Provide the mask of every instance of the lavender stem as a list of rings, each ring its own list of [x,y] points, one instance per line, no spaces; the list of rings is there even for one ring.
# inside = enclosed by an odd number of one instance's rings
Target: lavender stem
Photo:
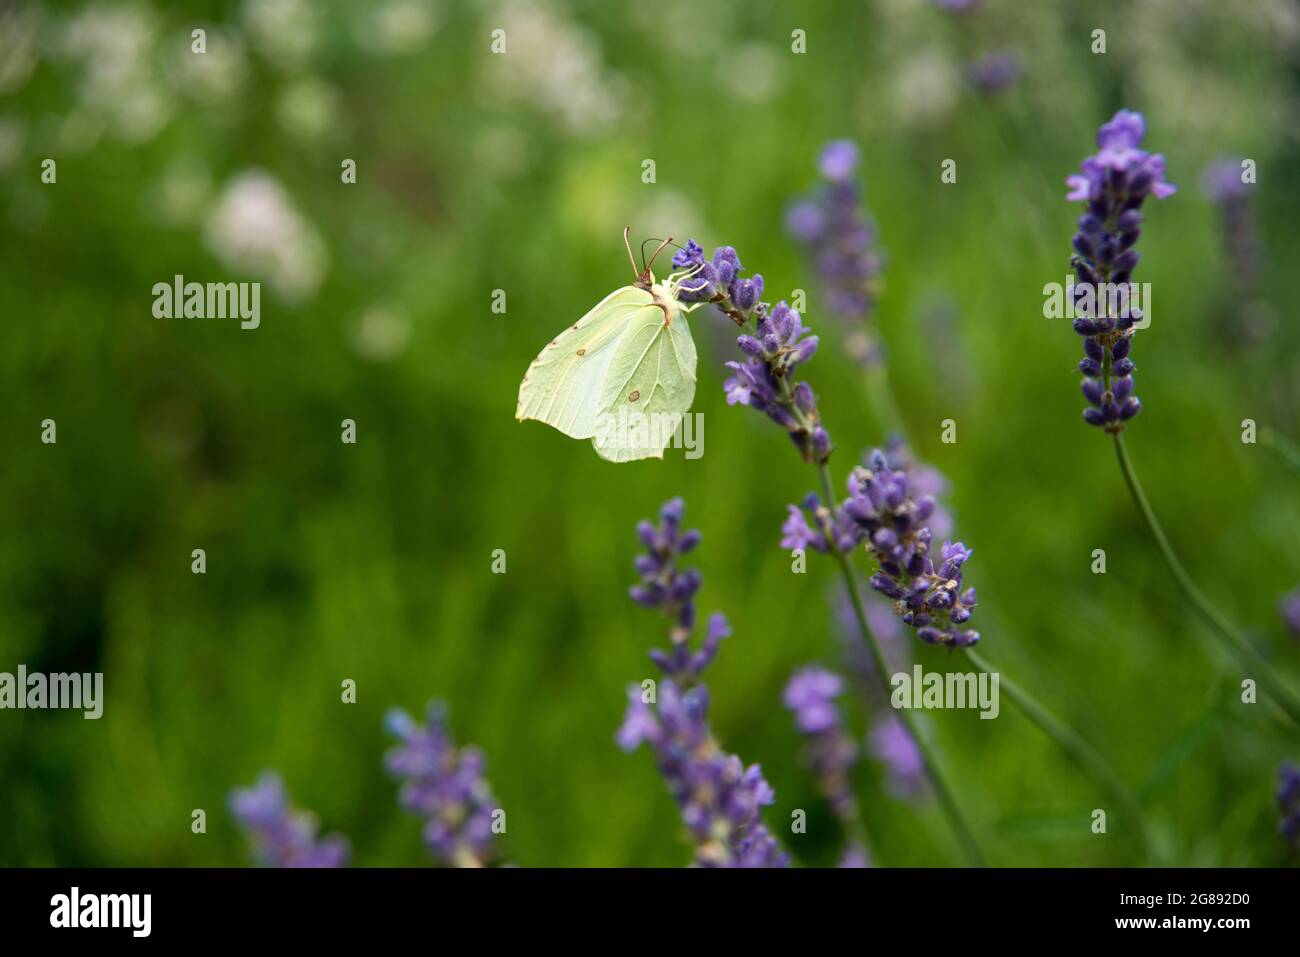
[[[1179,587],[1195,609],[1246,671],[1258,667],[1258,681],[1295,725],[1300,726],[1300,705],[1289,689],[1272,678],[1269,663],[1208,600],[1195,584],[1177,556],[1144,493],[1128,455],[1121,432],[1115,432],[1113,436],[1118,462],[1134,501]]]
[[[897,714],[918,749],[929,781],[969,863],[974,866],[987,866],[983,855],[957,803],[940,774],[935,756],[917,727],[912,715],[905,709],[897,709]],[[887,697],[891,692],[888,667],[878,641],[869,627],[861,595],[849,556],[835,547],[832,541],[831,551],[840,567],[860,631],[872,657],[875,672]],[[818,463],[818,473],[827,505],[833,512],[837,506],[829,471],[825,463]]]

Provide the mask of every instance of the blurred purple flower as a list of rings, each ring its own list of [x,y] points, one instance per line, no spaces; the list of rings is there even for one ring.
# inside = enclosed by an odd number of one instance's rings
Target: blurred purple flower
[[[995,93],[1003,91],[1015,83],[1021,73],[1021,66],[1019,61],[1014,55],[1004,52],[989,53],[970,63],[967,69],[967,80],[973,88],[988,93]]]
[[[1220,217],[1223,247],[1232,271],[1232,278],[1241,291],[1251,292],[1257,281],[1261,267],[1261,253],[1257,227],[1250,200],[1255,184],[1247,181],[1242,160],[1230,158],[1215,163],[1206,170],[1203,179],[1204,192],[1216,206]]]
[[[398,801],[405,809],[425,818],[424,839],[431,853],[440,864],[459,867],[481,867],[491,862],[495,855],[494,817],[499,807],[484,776],[487,761],[480,750],[471,746],[457,748],[448,732],[445,707],[437,702],[430,702],[423,726],[401,709],[390,709],[385,720],[386,729],[400,741],[384,757],[388,772],[402,781]]]
[[[814,774],[820,791],[826,798],[839,818],[850,827],[856,826],[857,807],[848,775],[858,757],[858,749],[845,730],[840,712],[835,700],[843,692],[843,678],[822,668],[809,667],[796,672],[788,682],[783,694],[784,704],[794,713],[796,728],[808,739],[802,758]]]
[[[897,716],[887,710],[882,710],[877,715],[869,734],[869,743],[872,754],[885,765],[887,776],[886,784],[892,794],[901,799],[912,799],[926,793],[926,780],[923,760],[915,742]]]
[[[291,809],[281,778],[272,771],[264,771],[251,788],[232,790],[229,800],[230,811],[251,840],[257,860],[265,866],[288,868],[334,868],[346,866],[349,856],[349,846],[345,838],[334,834],[317,840],[318,823],[313,814]]]
[[[1279,785],[1276,798],[1281,815],[1278,830],[1293,849],[1300,851],[1300,767],[1290,764],[1283,764],[1279,771]]]
[[[839,869],[864,869],[870,867],[870,860],[868,852],[861,844],[853,843],[847,847],[838,864]]]
[[[864,211],[859,188],[854,178],[860,155],[856,144],[848,140],[838,140],[825,145],[819,158],[818,167],[824,182],[815,193],[791,206],[786,215],[787,230],[800,242],[806,246],[818,278],[824,288],[828,309],[847,328],[846,348],[856,361],[873,362],[880,358],[879,346],[867,324],[875,304],[876,282],[881,266],[879,254],[874,250],[875,230]]]
[[[1278,607],[1285,624],[1296,638],[1300,638],[1300,586],[1282,597]]]

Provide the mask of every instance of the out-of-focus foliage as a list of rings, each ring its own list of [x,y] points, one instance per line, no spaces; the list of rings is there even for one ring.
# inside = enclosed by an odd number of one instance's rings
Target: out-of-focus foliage
[[[480,744],[508,820],[506,855],[522,865],[678,865],[689,859],[676,809],[646,756],[613,746],[627,683],[649,677],[661,621],[628,602],[635,522],[678,493],[703,535],[701,612],[724,609],[735,627],[710,674],[713,729],[730,750],[762,765],[778,796],[767,820],[802,864],[834,863],[840,839],[805,770],[780,690],[796,665],[841,663],[829,561],[796,576],[777,544],[784,508],[816,483],[777,429],[722,400],[723,361],[734,357],[734,328],[702,310],[694,316],[705,455],[613,466],[549,428],[512,419],[519,377],[542,344],[630,276],[619,232],[733,244],[775,300],[803,288],[823,350],[808,367],[842,473],[883,428],[835,327],[822,315],[812,270],[781,228],[786,203],[811,185],[820,144],[845,136],[861,144],[866,196],[887,256],[877,314],[895,389],[917,454],[947,473],[959,536],[977,550],[965,577],[979,589],[982,650],[1094,741],[1145,802],[1164,861],[1187,864],[1280,864],[1272,795],[1278,763],[1300,747],[1239,696],[1240,679],[1175,593],[1127,498],[1107,439],[1079,420],[1078,336],[1042,313],[1044,283],[1064,281],[1076,206],[1063,202],[1064,178],[1091,149],[1096,126],[1122,105],[1142,112],[1180,194],[1149,209],[1138,278],[1153,284],[1153,322],[1136,349],[1144,411],[1129,431],[1130,452],[1194,577],[1293,676],[1300,664],[1275,605],[1300,578],[1300,478],[1269,443],[1242,444],[1243,418],[1294,441],[1300,428],[1300,335],[1289,285],[1297,263],[1297,9],[1283,0],[1062,4],[990,0],[959,16],[918,0],[836,4],[245,0],[181,4],[17,4],[0,11],[0,670],[104,671],[107,702],[99,722],[72,712],[0,711],[0,864],[238,864],[247,857],[225,806],[227,791],[274,766],[297,802],[351,838],[355,864],[421,864],[427,856],[382,767],[384,709],[446,698],[456,739]],[[998,721],[962,711],[925,717],[959,796],[998,864],[1140,863],[1134,845],[1087,829],[1103,794],[1004,701]],[[1223,154],[1254,158],[1261,276],[1247,303],[1233,280],[1216,210],[1198,186],[1203,170]],[[868,762],[858,786],[881,864],[955,863],[959,859],[934,808],[891,798]],[[263,281],[261,327],[152,317],[152,286],[179,274],[192,281]],[[1008,89],[982,93],[964,81],[970,61],[1005,50],[1021,67]],[[942,650],[916,647],[928,670],[948,666]],[[809,834],[789,834],[795,808],[810,810]],[[192,809],[207,809],[208,834],[190,833]],[[192,549],[207,550],[207,575],[190,574]],[[40,443],[41,420],[57,421],[57,445]],[[958,421],[958,442],[940,443],[942,419]],[[340,442],[342,420],[356,420],[357,444]],[[1107,574],[1090,573],[1095,548],[1107,551]],[[946,158],[957,160],[957,183],[939,182]],[[57,161],[57,183],[41,182],[43,159]],[[358,701],[340,703],[340,682],[351,678]]]

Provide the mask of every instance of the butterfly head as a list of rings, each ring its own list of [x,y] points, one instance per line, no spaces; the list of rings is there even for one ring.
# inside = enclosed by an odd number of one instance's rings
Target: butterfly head
[[[651,268],[655,259],[668,245],[672,244],[672,236],[662,240],[659,245],[651,255],[648,261],[644,261],[644,242],[642,246],[643,269],[638,270],[636,260],[631,249],[629,236],[631,226],[626,226],[624,232],[624,241],[636,278],[635,285],[646,290],[651,290],[655,285],[655,278]]]

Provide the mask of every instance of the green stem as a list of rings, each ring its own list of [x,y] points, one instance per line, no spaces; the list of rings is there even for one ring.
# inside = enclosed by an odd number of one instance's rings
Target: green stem
[[[1096,778],[1102,787],[1131,815],[1139,839],[1149,858],[1151,851],[1151,844],[1140,805],[1103,759],[1079,734],[1049,711],[1027,691],[1009,679],[970,646],[963,650],[971,662],[980,671],[999,673],[999,687],[1006,692],[1012,701],[1029,719]]]
[[[1113,436],[1118,462],[1134,501],[1143,517],[1177,584],[1193,607],[1247,672],[1258,668],[1259,683],[1296,725],[1300,726],[1300,704],[1288,688],[1273,680],[1268,662],[1207,599],[1192,580],[1179,559],[1154,513],[1143,491],[1128,455],[1121,432],[1115,432]]]
[[[897,714],[918,749],[930,784],[956,836],[969,863],[974,866],[985,866],[983,855],[955,799],[941,776],[935,756],[920,732],[913,717],[907,709],[896,709]],[[838,550],[833,540],[830,544],[832,552],[840,566],[859,628],[871,655],[875,670],[887,697],[891,691],[888,667],[881,648],[869,626],[857,581],[848,555]],[[827,507],[833,511],[837,506],[827,466],[820,462],[818,470]]]

